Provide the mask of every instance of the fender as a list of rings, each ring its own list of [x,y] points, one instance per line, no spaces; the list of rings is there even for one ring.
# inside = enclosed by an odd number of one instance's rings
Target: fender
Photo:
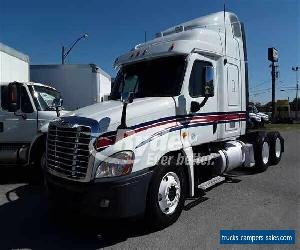
[[[47,137],[46,133],[39,132],[34,138],[30,146],[29,153],[28,162],[26,163],[30,164],[30,162],[38,146],[45,141],[46,143],[46,135]]]
[[[191,146],[187,147],[185,147],[182,149],[184,156],[185,154],[186,160],[186,164],[185,164],[187,168],[188,172],[189,184],[189,194],[192,198],[193,197],[195,192],[194,189],[194,167],[193,160],[194,162],[193,155],[193,150]]]
[[[167,155],[171,155],[178,156],[178,153],[180,153],[185,157],[185,161],[183,165],[182,164],[187,172],[188,182],[189,188],[188,192],[190,197],[193,197],[195,192],[194,189],[194,174],[193,155],[193,151],[192,147],[187,147],[183,148],[179,149],[181,150],[169,152],[161,157],[160,159],[165,156]],[[159,160],[156,165],[158,164],[160,160]]]

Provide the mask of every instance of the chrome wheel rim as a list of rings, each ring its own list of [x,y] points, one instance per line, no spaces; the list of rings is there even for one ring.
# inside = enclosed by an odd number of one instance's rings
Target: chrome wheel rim
[[[279,138],[276,138],[275,147],[275,154],[277,158],[280,158],[281,152],[281,143]]]
[[[162,179],[159,188],[158,197],[158,201],[160,209],[163,213],[169,215],[174,213],[179,203],[180,195],[181,191],[181,187],[179,178],[177,174],[173,172],[168,172]]]
[[[269,160],[269,146],[268,142],[265,141],[263,144],[262,151],[262,159],[264,164],[267,164]]]

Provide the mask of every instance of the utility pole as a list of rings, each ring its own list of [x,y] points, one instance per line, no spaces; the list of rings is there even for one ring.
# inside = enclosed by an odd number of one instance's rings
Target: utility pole
[[[272,85],[272,121],[276,120],[275,119],[276,103],[276,97],[275,92],[276,88],[275,87],[276,79],[277,75],[275,62],[278,62],[278,53],[277,49],[273,48],[268,48],[268,60],[272,62],[271,67]]]
[[[276,73],[276,69],[275,64],[276,63],[272,62],[271,66],[272,70],[271,68],[272,84],[272,120],[274,120],[275,116],[276,107],[275,100],[275,89]]]
[[[65,62],[65,57],[64,59],[65,51],[65,46],[62,46],[61,60],[61,63],[64,64]]]
[[[296,66],[298,67],[292,67],[292,70],[296,72],[296,109],[295,118],[297,121],[298,117],[298,112],[299,108],[298,103],[298,95],[299,83],[298,72],[300,68],[300,67]]]

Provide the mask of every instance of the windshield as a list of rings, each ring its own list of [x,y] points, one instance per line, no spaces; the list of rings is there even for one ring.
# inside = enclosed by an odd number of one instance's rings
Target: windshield
[[[248,109],[250,113],[258,113],[258,111],[256,107],[254,106],[249,106]]]
[[[55,109],[55,107],[53,103],[54,99],[58,99],[61,98],[61,94],[57,91],[53,89],[47,87],[41,86],[30,86],[30,91],[36,106],[39,111],[54,111]]]
[[[173,56],[162,58],[139,62],[123,67],[118,73],[111,94],[111,99],[120,99],[121,95],[125,93],[134,92],[134,98],[151,97],[175,96],[180,94],[181,87],[185,65],[185,56]]]

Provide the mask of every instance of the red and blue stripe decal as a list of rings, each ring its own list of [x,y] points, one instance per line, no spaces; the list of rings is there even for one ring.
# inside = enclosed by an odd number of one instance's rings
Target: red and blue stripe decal
[[[246,111],[237,111],[233,112],[223,112],[203,113],[199,113],[187,115],[174,116],[166,117],[146,122],[135,125],[128,128],[129,130],[125,136],[130,136],[137,133],[156,127],[168,125],[165,129],[155,133],[148,139],[139,144],[137,147],[139,147],[149,142],[158,137],[168,133],[186,128],[202,126],[206,126],[216,124],[228,123],[233,122],[246,121]],[[116,131],[112,131],[104,134],[100,137],[109,137],[111,138],[116,136]]]
[[[181,126],[188,127],[195,125],[196,126],[200,126],[211,125],[217,123],[224,123],[236,121],[241,121],[246,120],[246,111],[239,111],[237,112],[222,112],[206,113],[202,113],[190,115],[175,116],[167,117],[143,123],[128,128],[132,130],[136,133],[155,127],[170,124],[176,123],[177,126]]]

